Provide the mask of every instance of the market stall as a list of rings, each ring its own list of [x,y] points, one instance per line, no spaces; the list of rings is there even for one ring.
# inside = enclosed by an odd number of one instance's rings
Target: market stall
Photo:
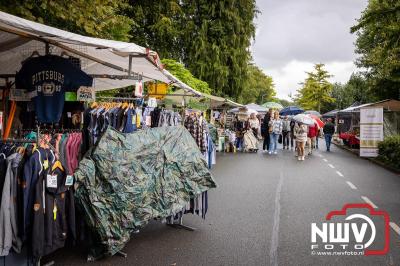
[[[157,102],[149,99],[146,108],[142,91],[142,82],[157,80],[180,87],[189,95],[202,95],[162,69],[157,53],[132,43],[119,42],[78,35],[0,12],[0,72],[2,103],[0,126],[4,134],[0,148],[2,171],[0,217],[1,221],[0,235],[13,234],[1,238],[0,263],[4,265],[39,265],[45,256],[82,237],[78,232],[90,235],[95,242],[91,247],[89,258],[95,259],[105,256],[120,254],[130,235],[146,224],[149,219],[159,219],[171,225],[186,228],[182,223],[184,213],[191,213],[205,218],[208,206],[207,190],[216,186],[208,169],[214,158],[210,158],[207,129],[201,121],[201,117],[189,115],[182,118],[179,113],[157,107]],[[123,87],[135,84],[135,96],[104,99],[94,99],[94,92]],[[169,188],[168,193],[161,193],[155,188],[161,184],[160,176]],[[134,156],[124,161],[109,160],[115,158],[124,159],[120,152]],[[114,194],[110,191],[111,179],[118,193]],[[105,219],[110,223],[98,226],[97,220]],[[138,180],[144,181],[148,186],[141,186]],[[154,171],[162,170],[162,174],[155,174],[150,169]],[[175,143],[165,141],[175,137]],[[130,200],[141,204],[131,205]],[[84,106],[83,101],[93,102]],[[104,208],[108,211],[98,215]],[[8,198],[19,198],[9,202]],[[183,121],[188,130],[181,126]],[[152,207],[151,214],[145,213]],[[87,193],[96,190],[95,194]]]
[[[392,99],[387,99],[389,100],[385,100],[373,103],[361,104],[356,103],[349,107],[345,109],[341,110],[336,113],[336,119],[337,131],[339,138],[343,140],[344,144],[345,144],[353,148],[358,148],[360,144],[360,111],[363,109],[383,108],[383,135],[384,137],[400,133],[400,101]]]
[[[251,103],[244,106],[245,107],[249,109],[257,111],[259,115],[264,115],[266,114],[268,110],[267,108],[254,103]],[[240,107],[237,107],[232,109],[228,111],[231,113],[232,113],[236,114],[240,112]]]

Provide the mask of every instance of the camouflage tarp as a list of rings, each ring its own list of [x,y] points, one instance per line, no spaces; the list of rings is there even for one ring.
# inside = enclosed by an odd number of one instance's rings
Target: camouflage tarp
[[[131,134],[124,134],[108,128],[100,140],[97,147],[82,160],[75,174],[76,182],[76,195],[77,202],[82,209],[87,223],[94,237],[90,256],[95,259],[105,255],[113,255],[123,248],[129,239],[132,232],[144,226],[150,219],[167,217],[181,211],[190,198],[216,186],[212,176],[208,169],[204,158],[189,132],[182,126],[176,127],[165,127],[148,129]]]

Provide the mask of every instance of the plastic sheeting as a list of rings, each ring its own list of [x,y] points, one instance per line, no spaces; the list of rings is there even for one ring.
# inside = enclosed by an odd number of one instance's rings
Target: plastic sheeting
[[[131,233],[147,224],[150,219],[159,218],[164,218],[177,213],[183,209],[191,198],[217,186],[216,185],[205,160],[190,133],[182,126],[176,127],[164,127],[148,129],[131,134],[124,134],[109,128],[101,138],[97,147],[81,161],[78,169],[75,174],[76,182],[76,201],[82,207],[86,221],[94,236],[94,245],[91,250],[91,259],[96,259],[102,256],[113,255],[122,249],[130,238]]]

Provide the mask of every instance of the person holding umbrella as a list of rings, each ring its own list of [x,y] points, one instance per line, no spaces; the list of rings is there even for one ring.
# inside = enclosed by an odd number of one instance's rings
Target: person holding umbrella
[[[296,128],[295,133],[297,145],[298,155],[298,160],[304,160],[305,158],[304,154],[305,152],[305,145],[307,141],[308,133],[308,126],[313,126],[316,122],[315,120],[308,115],[304,114],[298,114],[293,117],[293,120],[297,121],[299,125],[300,126]]]
[[[299,126],[296,126],[295,129],[295,133],[297,146],[298,158],[299,161],[304,161],[305,159],[305,145],[307,141],[308,128],[307,125],[303,124],[304,123],[299,123]]]
[[[310,117],[315,121],[315,125],[316,125],[318,130],[315,139],[315,148],[318,149],[318,139],[320,135],[320,130],[324,127],[324,123],[320,118],[318,115],[311,113],[310,114],[306,114]],[[315,111],[309,111],[312,112],[317,112]],[[314,149],[314,145],[313,143],[313,147]]]
[[[311,155],[312,153],[313,148],[314,150],[316,143],[316,139],[319,131],[319,127],[316,122],[314,125],[310,125],[308,129],[308,138],[307,142],[308,146],[308,155]]]

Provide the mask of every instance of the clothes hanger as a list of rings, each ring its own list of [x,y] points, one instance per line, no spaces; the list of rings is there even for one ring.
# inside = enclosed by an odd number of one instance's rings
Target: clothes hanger
[[[16,151],[20,154],[23,155],[25,152],[25,147],[23,146],[19,146],[21,147],[18,147]]]
[[[98,104],[97,102],[93,102],[91,106],[92,109],[97,108]]]
[[[58,160],[53,164],[52,169],[52,171],[56,170],[57,168],[64,172],[64,169],[60,161]]]

